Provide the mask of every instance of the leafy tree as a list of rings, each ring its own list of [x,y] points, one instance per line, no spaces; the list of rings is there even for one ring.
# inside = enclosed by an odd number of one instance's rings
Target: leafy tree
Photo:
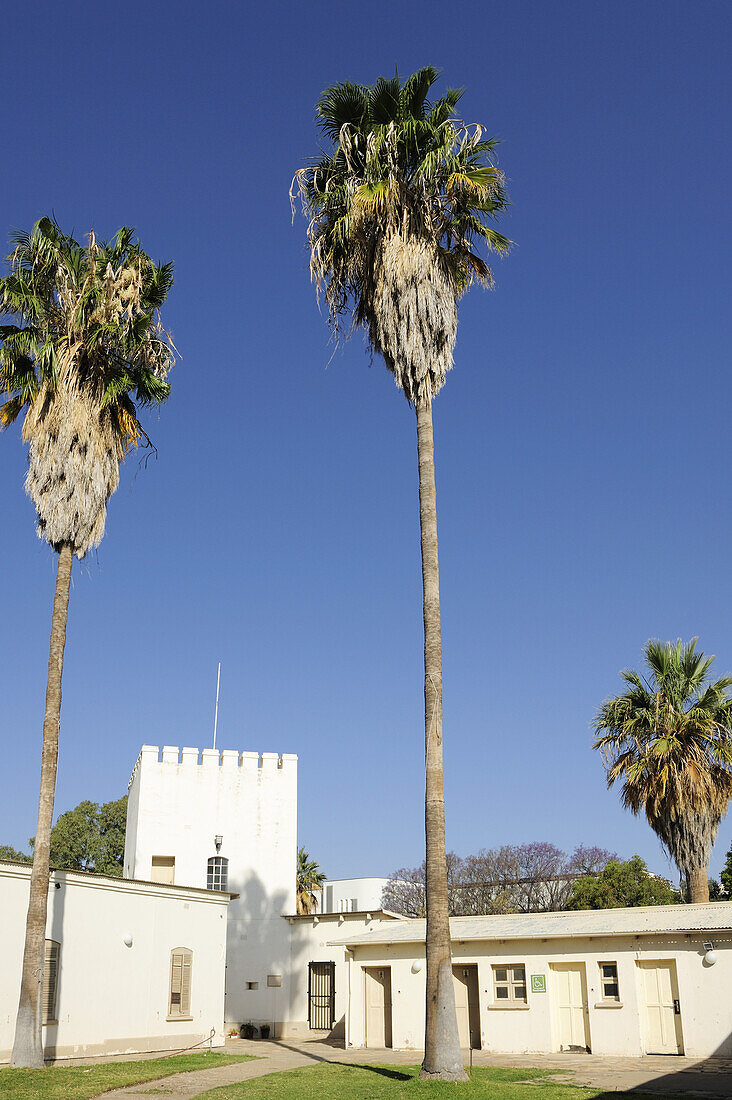
[[[439,72],[427,66],[405,80],[379,78],[373,86],[344,82],[325,89],[316,107],[321,129],[333,148],[296,173],[295,181],[308,219],[312,278],[323,292],[334,332],[341,332],[344,315],[366,330],[372,350],[379,354],[416,413],[418,453],[425,666],[426,838],[427,958],[425,1051],[422,1076],[466,1080],[460,1053],[452,977],[447,890],[442,754],[442,662],[432,404],[452,366],[457,324],[457,301],[476,279],[488,285],[492,276],[486,263],[474,250],[476,241],[504,254],[510,243],[490,225],[507,204],[503,177],[492,161],[496,142],[484,139],[482,126],[467,126],[454,116],[462,92],[453,89],[431,103],[427,98]]]
[[[512,912],[540,912],[564,909],[575,881],[580,874],[596,874],[611,860],[618,858],[616,854],[601,848],[578,846],[570,856],[548,842],[532,842],[520,845],[505,845],[495,849],[485,849],[463,858],[452,852],[447,852],[448,905],[450,916],[494,914]],[[423,917],[425,913],[425,863],[417,868],[402,868],[392,875],[382,894],[382,907],[409,916]]]
[[[29,855],[15,849],[11,846],[5,845],[0,845],[0,860],[6,860],[14,862],[27,863],[31,863],[33,858]]]
[[[620,673],[629,690],[603,704],[595,720],[597,736],[593,746],[603,753],[609,787],[619,780],[623,805],[637,815],[643,812],[685,878],[691,902],[709,901],[707,871],[711,850],[732,793],[732,700],[727,690],[732,683],[730,676],[711,682],[707,676],[713,659],[696,650],[697,638],[686,644],[649,641],[644,649],[647,675],[629,669]]]
[[[667,880],[650,874],[644,861],[637,855],[626,861],[613,860],[597,875],[579,877],[574,883],[567,905],[568,910],[602,909],[673,904],[680,902],[680,897]]]
[[[38,533],[59,555],[52,621],[44,723],[39,808],[12,1066],[44,1066],[41,1025],[42,983],[52,820],[57,768],[62,676],[72,561],[98,545],[103,537],[108,500],[119,483],[119,464],[131,448],[148,439],[138,419],[137,407],[162,403],[170,392],[167,376],[174,358],[158,314],[172,283],[172,265],[156,265],[133,238],[133,230],[123,227],[109,244],[98,242],[92,232],[84,246],[44,217],[30,231],[14,236],[9,273],[0,280],[0,312],[15,323],[0,325],[0,394],[8,397],[0,407],[0,426],[7,427],[25,410],[22,434],[29,447],[29,466],[25,486],[37,510]]]
[[[121,877],[123,868],[127,801],[125,797],[102,805],[84,800],[75,808],[59,816],[51,831],[50,862],[55,867],[93,872]]]
[[[317,898],[314,891],[321,888],[326,878],[318,863],[310,858],[308,853],[304,848],[299,847],[297,853],[296,894],[297,913],[302,915],[317,912]]]
[[[715,901],[724,900],[725,894],[720,882],[711,877],[708,882],[709,890],[709,901]]]

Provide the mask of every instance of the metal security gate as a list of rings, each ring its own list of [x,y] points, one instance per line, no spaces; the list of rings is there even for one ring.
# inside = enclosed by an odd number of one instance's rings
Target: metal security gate
[[[335,1020],[335,962],[313,962],[309,963],[308,988],[308,1022],[310,1029],[325,1030],[332,1030]]]

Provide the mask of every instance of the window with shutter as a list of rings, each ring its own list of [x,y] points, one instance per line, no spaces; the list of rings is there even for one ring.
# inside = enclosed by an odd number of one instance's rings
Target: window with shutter
[[[60,944],[56,941],[46,939],[45,943],[42,1008],[42,1024],[45,1025],[56,1022],[56,1007],[60,950]]]
[[[192,950],[178,947],[171,952],[169,1007],[168,1018],[174,1019],[190,1018],[192,967]]]

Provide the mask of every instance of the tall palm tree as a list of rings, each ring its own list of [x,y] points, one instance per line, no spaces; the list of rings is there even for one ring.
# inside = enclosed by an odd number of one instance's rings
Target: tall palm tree
[[[137,406],[160,404],[169,394],[167,375],[173,363],[172,348],[157,314],[172,284],[172,264],[156,265],[141,249],[130,228],[122,228],[110,243],[97,242],[92,233],[86,246],[64,233],[54,221],[43,217],[30,232],[15,235],[9,273],[0,280],[0,312],[16,323],[0,325],[0,394],[7,398],[0,407],[0,427],[7,427],[26,409],[21,436],[29,444],[29,467],[25,485],[37,511],[38,533],[58,554],[43,732],[40,792],[18,1014],[12,1060],[14,1066],[43,1066],[41,1012],[50,843],[58,754],[62,675],[72,558],[81,558],[103,538],[107,502],[119,483],[119,462],[138,442],[150,443],[137,417]]]
[[[594,723],[598,735],[593,746],[604,754],[608,786],[620,781],[622,804],[638,816],[642,812],[687,881],[687,895],[692,902],[709,901],[707,870],[711,851],[732,793],[732,699],[728,693],[732,678],[727,676],[711,683],[707,674],[714,659],[696,650],[697,638],[688,643],[649,641],[644,650],[647,671],[644,676],[631,669],[620,673],[629,690],[602,704]]]
[[[334,148],[297,172],[294,183],[309,219],[310,274],[327,302],[331,324],[337,336],[345,317],[366,329],[371,346],[381,357],[416,413],[423,587],[426,786],[425,819],[426,832],[427,960],[425,1055],[421,1073],[426,1077],[464,1080],[455,1012],[448,913],[442,755],[442,665],[432,403],[452,366],[457,324],[457,301],[475,279],[489,285],[492,277],[486,262],[474,251],[476,241],[504,254],[510,243],[489,224],[507,205],[503,177],[493,162],[495,139],[485,139],[481,125],[467,126],[454,116],[462,91],[451,90],[431,103],[427,98],[439,72],[427,66],[405,80],[379,78],[372,87],[346,82],[325,89],[316,107],[321,129]]]
[[[317,900],[314,890],[321,888],[327,878],[316,861],[310,859],[308,852],[300,846],[297,851],[296,892],[297,913],[303,915],[315,913],[317,909]]]

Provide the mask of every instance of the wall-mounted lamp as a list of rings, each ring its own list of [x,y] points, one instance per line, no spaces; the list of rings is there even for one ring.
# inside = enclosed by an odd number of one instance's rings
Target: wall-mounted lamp
[[[217,853],[220,852],[221,847],[223,842],[223,836],[217,835],[214,840],[215,846]]]
[[[415,960],[411,966],[411,971],[413,974],[417,974],[421,972],[424,964],[422,960]]]
[[[707,966],[713,966],[717,960],[717,956],[714,950],[714,946],[711,941],[707,941],[702,944],[705,952],[704,961]]]
[[[128,948],[132,946],[133,942],[133,938],[132,934],[128,933],[123,938],[123,942]]]

